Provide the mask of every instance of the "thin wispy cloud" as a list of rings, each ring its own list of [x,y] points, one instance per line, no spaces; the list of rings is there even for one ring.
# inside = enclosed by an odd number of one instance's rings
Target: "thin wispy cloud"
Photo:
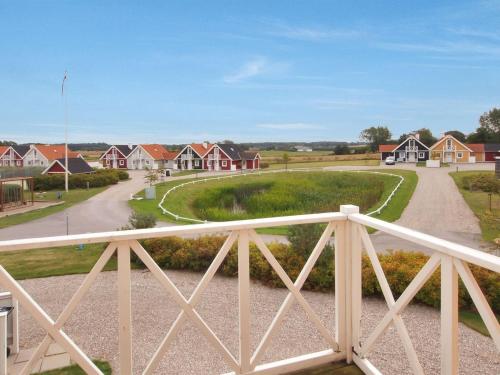
[[[367,105],[368,103],[363,102],[358,100],[340,99],[330,100],[325,100],[316,100],[313,102],[313,106],[319,109],[323,109],[342,110],[352,109]]]
[[[500,40],[500,31],[484,31],[475,29],[465,28],[449,28],[448,31],[453,34],[456,35],[467,37],[482,39],[488,39],[496,41]]]
[[[338,39],[352,38],[357,37],[363,34],[360,30],[352,29],[344,29],[330,28],[322,26],[306,26],[290,25],[280,21],[264,21],[268,26],[267,34],[274,36],[307,41],[322,41]]]
[[[263,73],[268,65],[267,59],[263,58],[256,58],[246,63],[242,66],[235,72],[224,77],[224,83],[237,83],[259,75]]]
[[[457,42],[453,41],[445,41],[443,42],[415,43],[388,42],[376,44],[379,48],[396,51],[405,52],[416,52],[431,53],[447,55],[467,55],[472,57],[476,56],[491,57],[500,57],[500,47],[494,44],[482,43],[477,43],[465,41],[461,41]]]
[[[315,124],[303,123],[264,123],[266,124],[261,124],[255,125],[259,128],[279,130],[308,130],[325,129],[325,127],[320,125]]]

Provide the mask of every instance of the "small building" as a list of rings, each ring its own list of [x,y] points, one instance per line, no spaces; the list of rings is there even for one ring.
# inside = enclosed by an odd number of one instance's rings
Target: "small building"
[[[23,167],[23,159],[25,155],[30,148],[30,145],[15,145],[11,146],[0,146],[0,166],[7,167]]]
[[[199,169],[200,170],[204,169],[203,160],[208,151],[212,148],[213,144],[205,142],[200,144],[194,143],[185,146],[175,157],[175,164],[174,169],[185,170]]]
[[[484,144],[485,157],[485,161],[488,162],[495,162],[496,158],[496,157],[500,157],[500,144]]]
[[[135,145],[112,145],[107,151],[103,153],[99,159],[102,164],[104,168],[123,169],[128,169],[127,159],[130,154],[137,146]]]
[[[474,163],[476,160],[475,152],[464,144],[456,139],[451,135],[446,135],[430,147],[431,155],[431,159],[438,160],[445,163]]]
[[[165,147],[159,144],[139,144],[131,151],[127,157],[127,165],[129,169],[154,169],[167,168],[172,169],[175,164],[175,158],[177,153],[168,151]]]
[[[35,166],[46,167],[50,165],[54,160],[58,159],[65,158],[65,145],[39,145],[30,145],[29,150],[25,154],[23,158],[23,165],[28,167]],[[81,154],[72,151],[68,149],[68,158],[81,158]]]
[[[241,149],[241,147],[235,144],[214,144],[205,155],[204,160],[204,169],[215,171],[235,171],[237,170],[260,169],[260,154],[257,152],[245,151]]]
[[[92,168],[83,158],[79,157],[73,158],[68,158],[68,172],[70,175],[79,174],[88,174],[93,172]],[[61,158],[52,161],[50,165],[41,173],[43,174],[63,174],[66,172],[65,163],[65,158]]]
[[[8,146],[6,146],[0,145],[0,167],[3,167],[8,166],[7,163],[7,158],[5,158],[5,154],[6,154],[10,147]]]
[[[312,152],[313,150],[312,148],[307,146],[300,145],[298,146],[294,146],[295,150],[298,152]]]
[[[386,144],[382,145],[379,145],[379,152],[381,155],[381,160],[385,160],[388,156],[394,157],[395,160],[399,162],[404,162],[415,163],[421,161],[425,161],[429,159],[429,148],[419,140],[418,134],[407,136],[407,138],[399,145],[390,145]]]

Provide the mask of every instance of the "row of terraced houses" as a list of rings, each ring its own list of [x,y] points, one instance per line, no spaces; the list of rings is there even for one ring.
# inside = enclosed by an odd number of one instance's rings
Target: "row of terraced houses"
[[[104,168],[130,169],[152,169],[193,170],[225,171],[248,170],[260,169],[260,153],[253,151],[245,151],[239,145],[222,143],[221,144],[204,142],[205,143],[194,143],[186,145],[179,151],[169,151],[163,146],[158,144],[116,145],[112,146],[99,158]]]
[[[496,157],[500,156],[500,144],[467,144],[461,142],[451,135],[445,135],[434,144],[429,147],[421,142],[418,134],[408,136],[405,141],[398,145],[392,144],[385,144],[379,145],[379,152],[381,156],[381,160],[385,160],[388,157],[394,157],[397,162],[410,162],[408,163],[430,160],[439,160],[444,163],[465,163],[488,162],[494,162]]]

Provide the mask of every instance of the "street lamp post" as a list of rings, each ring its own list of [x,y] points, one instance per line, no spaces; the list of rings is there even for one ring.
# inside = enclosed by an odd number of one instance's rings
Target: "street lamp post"
[[[67,95],[64,95],[64,90],[65,82],[67,79],[67,71],[65,71],[62,83],[61,92],[62,98],[63,96],[64,106],[64,119],[65,125],[64,123],[65,129],[65,190],[67,193],[69,189],[69,185],[68,164],[68,116],[67,99]]]

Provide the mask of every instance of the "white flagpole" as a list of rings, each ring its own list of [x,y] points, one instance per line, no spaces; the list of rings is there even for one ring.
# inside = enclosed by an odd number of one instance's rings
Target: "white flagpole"
[[[65,71],[62,83],[62,88],[61,93],[63,97],[64,103],[64,110],[65,132],[65,191],[68,192],[69,188],[68,164],[68,114],[67,99],[67,95],[64,95],[64,86],[65,82],[67,79],[67,71]]]

